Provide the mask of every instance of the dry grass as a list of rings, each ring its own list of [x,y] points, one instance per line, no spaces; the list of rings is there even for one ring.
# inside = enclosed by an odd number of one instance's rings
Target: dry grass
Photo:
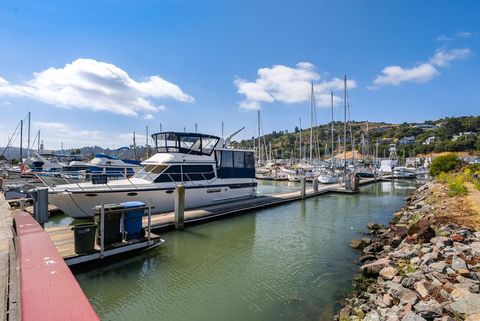
[[[434,223],[436,225],[448,224],[453,223],[472,228],[476,230],[480,230],[480,192],[470,183],[465,184],[468,190],[468,194],[464,196],[458,196],[452,197],[448,196],[448,189],[443,183],[435,183],[431,190],[431,194],[428,198],[427,202],[433,205]]]

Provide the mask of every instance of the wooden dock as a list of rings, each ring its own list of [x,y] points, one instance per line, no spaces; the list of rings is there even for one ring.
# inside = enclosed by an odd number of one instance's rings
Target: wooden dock
[[[19,320],[19,284],[17,258],[14,244],[13,221],[8,203],[4,200],[4,195],[0,192],[0,314],[1,320]]]
[[[239,200],[231,202],[212,205],[201,208],[186,210],[184,214],[185,220],[185,225],[190,225],[195,224],[209,220],[217,219],[256,210],[284,204],[302,199],[300,190],[292,192],[260,196],[254,198]],[[70,226],[50,227],[45,228],[58,251],[69,265],[79,264],[83,262],[82,255],[77,255],[74,251],[73,232]],[[175,212],[171,212],[160,214],[152,215],[151,220],[151,228],[156,232],[174,229],[174,224]],[[349,194],[356,193],[336,185],[320,185],[317,192],[314,192],[312,188],[307,188],[305,198],[310,198],[329,193],[345,193]],[[364,179],[360,181],[360,185],[372,184],[376,181],[373,179]],[[147,217],[143,217],[143,227],[148,226]],[[154,238],[160,238],[157,234]],[[97,245],[96,251],[100,251]],[[115,245],[120,247],[122,244]]]

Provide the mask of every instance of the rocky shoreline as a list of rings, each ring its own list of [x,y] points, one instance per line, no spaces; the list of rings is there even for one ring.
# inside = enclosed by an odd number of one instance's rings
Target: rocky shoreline
[[[480,320],[480,233],[471,228],[443,220],[435,220],[436,212],[449,211],[448,206],[437,207],[433,204],[435,197],[432,192],[435,183],[430,182],[418,188],[407,200],[407,204],[397,212],[389,227],[373,223],[368,224],[370,237],[352,241],[351,246],[363,252],[358,261],[361,265],[359,274],[354,281],[354,292],[345,301],[342,309],[335,319],[342,321],[350,320],[379,321],[420,321],[424,320],[445,321],[463,320],[468,321]]]

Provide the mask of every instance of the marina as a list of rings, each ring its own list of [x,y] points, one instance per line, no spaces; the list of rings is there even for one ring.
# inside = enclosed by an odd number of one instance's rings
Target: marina
[[[480,117],[478,112],[480,1],[419,1],[251,1],[34,1],[16,0],[0,4],[0,214],[0,321],[480,321]]]

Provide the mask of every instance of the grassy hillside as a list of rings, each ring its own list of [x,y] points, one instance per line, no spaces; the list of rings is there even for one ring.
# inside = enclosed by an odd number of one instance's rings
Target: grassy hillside
[[[480,116],[470,116],[466,117],[443,118],[418,124],[414,123],[390,124],[386,123],[368,123],[368,132],[366,122],[352,122],[347,127],[347,150],[351,151],[350,132],[351,125],[356,153],[360,152],[362,148],[360,143],[363,135],[366,142],[370,142],[370,155],[375,154],[375,145],[378,140],[378,153],[380,157],[388,153],[389,144],[397,144],[397,149],[400,157],[405,156],[433,153],[449,152],[450,151],[480,153]],[[272,146],[272,153],[274,158],[290,158],[294,150],[297,158],[299,154],[299,143],[300,131],[297,126],[292,132],[287,131],[273,132],[261,137],[262,145]],[[321,158],[325,156],[324,146],[327,142],[329,151],[331,147],[331,124],[324,124],[314,128],[314,146],[319,146],[313,150],[316,157],[319,149]],[[343,146],[343,124],[339,122],[334,122],[334,142],[336,153],[338,153],[338,137],[341,137],[341,146]],[[310,147],[310,128],[302,129],[302,144],[308,158]],[[235,143],[240,147],[245,148],[252,148],[254,142],[250,139]],[[464,136],[454,138],[461,133],[469,133]],[[405,141],[404,137],[411,137],[412,141]],[[434,137],[429,143],[428,137]]]

